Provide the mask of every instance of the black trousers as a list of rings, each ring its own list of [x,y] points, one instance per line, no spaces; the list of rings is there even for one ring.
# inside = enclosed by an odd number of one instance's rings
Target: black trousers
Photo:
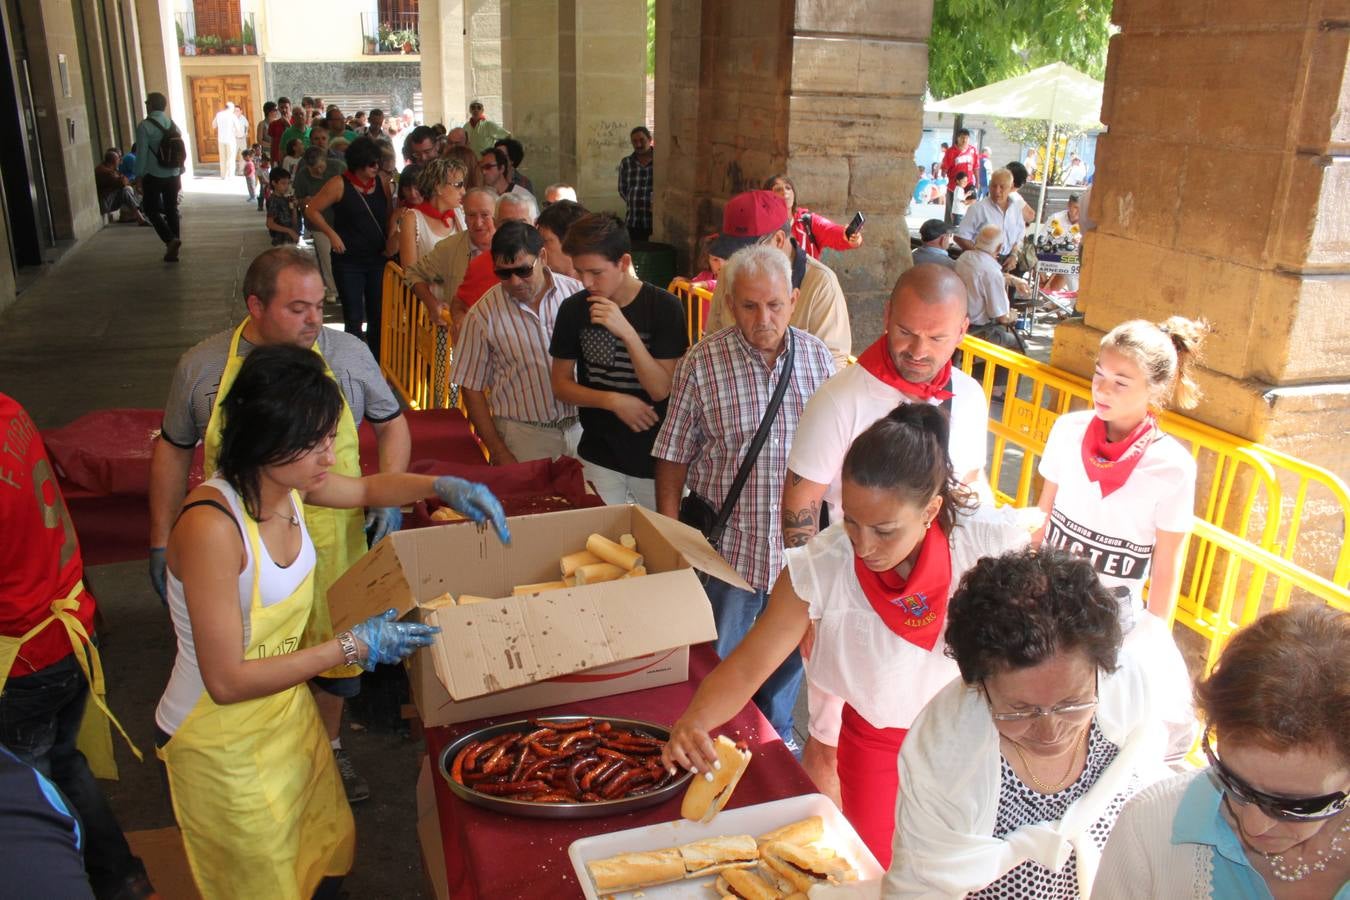
[[[165,178],[146,174],[141,179],[142,192],[144,200],[142,210],[150,221],[160,239],[166,244],[173,240],[180,239],[180,220],[178,206],[178,199],[181,188],[181,176]]]

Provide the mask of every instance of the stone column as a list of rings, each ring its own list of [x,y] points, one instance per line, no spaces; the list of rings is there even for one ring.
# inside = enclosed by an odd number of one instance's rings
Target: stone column
[[[728,5],[708,0],[657,0],[657,238],[677,244],[691,266],[700,236],[719,228],[721,206],[733,193],[760,186],[772,174],[786,170],[797,186],[799,202],[841,222],[861,208],[868,218],[864,248],[839,255],[827,250],[827,262],[836,269],[849,301],[856,347],[866,346],[879,333],[883,299],[911,260],[904,214],[914,182],[913,152],[921,135],[922,101],[927,72],[927,36],[931,26],[931,0],[746,0]]]
[[[451,97],[446,97],[445,124],[449,127],[462,124],[468,117],[468,103],[476,99],[483,103],[488,118],[503,123],[501,0],[462,0],[464,13],[464,97],[458,107],[453,106]],[[503,122],[509,129],[511,124]]]
[[[1089,377],[1101,334],[1127,318],[1162,319],[1171,314],[1207,317],[1214,327],[1200,380],[1207,396],[1192,416],[1221,429],[1267,444],[1350,476],[1350,314],[1350,89],[1346,78],[1350,41],[1343,4],[1309,0],[1281,4],[1230,2],[1217,19],[1206,15],[1201,5],[1162,0],[1116,0],[1113,18],[1122,31],[1111,40],[1102,117],[1110,131],[1099,139],[1091,212],[1099,228],[1087,236],[1080,296],[1084,322],[1058,326],[1051,361],[1057,365]]]
[[[646,5],[632,0],[559,0],[559,24],[560,132],[564,140],[559,155],[561,178],[576,187],[579,201],[593,211],[610,210],[622,214],[624,206],[617,193],[617,170],[622,157],[631,154],[630,129],[645,123]],[[570,67],[570,79],[564,72]]]
[[[467,101],[465,97],[466,56],[465,23],[465,0],[421,0],[419,7],[420,62],[424,120],[429,123],[441,122],[451,127],[462,123],[467,116]],[[391,111],[392,116],[400,111]]]
[[[542,199],[543,188],[560,179],[559,157],[562,77],[559,64],[560,46],[566,39],[560,31],[558,0],[502,0],[502,54],[509,64],[503,67],[503,122],[526,149],[522,172],[530,177]]]
[[[179,125],[187,150],[187,161],[184,175],[191,176],[195,152],[192,129],[187,126],[189,111],[175,35],[174,10],[170,0],[136,0],[139,39],[141,51],[145,91],[164,93],[168,100],[168,113]],[[145,116],[144,96],[134,99],[139,121]]]

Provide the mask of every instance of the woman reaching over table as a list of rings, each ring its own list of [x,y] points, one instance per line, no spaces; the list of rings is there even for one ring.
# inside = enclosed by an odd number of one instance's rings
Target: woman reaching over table
[[[899,776],[904,787],[897,804],[893,859],[883,885],[882,897],[1075,898],[1089,894],[1101,849],[1122,806],[1144,784],[1166,774],[1162,764],[1165,730],[1154,714],[1150,689],[1137,661],[1121,650],[1122,639],[1116,603],[1085,560],[1059,551],[1027,549],[980,561],[963,578],[950,605],[946,639],[961,676],[940,691],[917,718],[900,753]]]
[[[1193,522],[1196,464],[1188,450],[1158,427],[1156,412],[1171,402],[1184,410],[1196,406],[1200,394],[1191,372],[1208,325],[1174,316],[1159,326],[1139,319],[1118,325],[1102,338],[1092,384],[1093,409],[1062,415],[1053,426],[1038,470],[1045,480],[1038,504],[1048,517],[1044,532],[1032,540],[1089,557],[1103,584],[1118,598],[1126,643],[1148,660],[1150,671],[1162,685],[1189,684],[1189,674],[1169,632],[1184,566],[1186,542]],[[1172,729],[1171,755],[1185,754],[1194,739],[1194,719],[1188,691],[1171,691],[1160,713]],[[1150,580],[1145,614],[1143,587]]]
[[[944,410],[927,404],[904,404],[868,428],[850,447],[842,467],[842,518],[803,547],[786,551],[787,568],[778,578],[767,606],[742,643],[704,679],[663,752],[664,762],[706,773],[716,758],[709,732],[734,716],[814,625],[815,637],[807,668],[814,683],[845,700],[838,763],[843,812],[878,859],[889,861],[897,780],[895,757],[911,723],[927,701],[957,673],[942,649],[948,597],[958,577],[980,557],[1028,541],[1027,531],[1004,512],[982,508],[971,512],[969,496],[956,480],[947,453],[948,423]]]
[[[1114,900],[1139,897],[1196,898],[1350,898],[1350,612],[1319,605],[1305,605],[1267,614],[1232,637],[1211,675],[1196,686],[1196,699],[1207,727],[1203,745],[1211,767],[1206,771],[1182,775],[1144,789],[1123,811],[1106,847],[1092,897]]]
[[[484,486],[446,477],[388,474],[352,478],[332,473],[334,431],[344,403],[320,356],[307,349],[282,345],[257,348],[248,355],[222,407],[224,421],[217,474],[189,494],[167,543],[167,595],[179,646],[172,674],[156,712],[161,758],[166,766],[174,810],[196,884],[203,897],[303,898],[332,895],[353,861],[354,825],[331,749],[306,681],[339,665],[394,663],[431,641],[432,627],[394,622],[392,609],[318,646],[298,648],[313,603],[314,547],[303,521],[303,502],[332,507],[397,506],[435,494],[476,523],[490,519],[503,541],[510,541],[500,504]]]

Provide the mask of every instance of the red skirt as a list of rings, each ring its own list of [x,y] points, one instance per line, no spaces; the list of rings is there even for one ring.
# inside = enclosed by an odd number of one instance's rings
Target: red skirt
[[[876,728],[868,722],[850,705],[845,704],[837,752],[837,763],[844,814],[883,868],[889,868],[892,855],[892,841],[895,822],[895,807],[899,784],[898,769],[898,753],[908,730],[899,728]]]

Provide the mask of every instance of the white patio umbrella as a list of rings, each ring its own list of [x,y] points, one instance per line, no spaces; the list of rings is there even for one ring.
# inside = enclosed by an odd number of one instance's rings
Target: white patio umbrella
[[[1053,148],[1056,126],[1062,124],[1087,128],[1100,127],[1100,112],[1104,84],[1062,62],[1056,62],[1007,79],[942,100],[925,104],[925,111],[957,114],[990,116],[1014,119],[1037,119],[1049,121],[1047,148]],[[1040,226],[1047,191],[1043,188],[1038,199],[1036,222]],[[1050,172],[1047,159],[1046,176]]]

